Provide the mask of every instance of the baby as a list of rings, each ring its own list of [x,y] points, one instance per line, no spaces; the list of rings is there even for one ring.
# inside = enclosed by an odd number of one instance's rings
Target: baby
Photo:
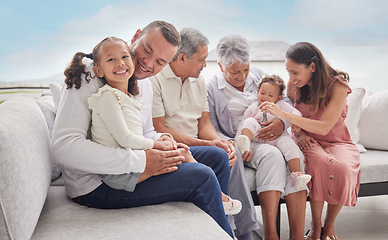
[[[298,147],[286,130],[276,139],[272,141],[264,140],[259,140],[256,136],[257,131],[262,128],[261,122],[269,121],[277,118],[271,114],[259,111],[259,105],[266,101],[274,103],[282,110],[301,116],[300,112],[289,104],[280,99],[282,98],[285,87],[284,81],[277,75],[271,75],[269,76],[264,76],[259,84],[258,89],[257,101],[250,105],[245,112],[240,126],[236,136],[237,147],[238,147],[242,154],[250,149],[250,143],[251,141],[268,143],[274,145],[281,151],[288,163],[290,170],[290,179],[297,190],[302,189],[311,179],[310,175],[302,173],[300,168],[299,149]],[[296,131],[301,129],[292,129]]]

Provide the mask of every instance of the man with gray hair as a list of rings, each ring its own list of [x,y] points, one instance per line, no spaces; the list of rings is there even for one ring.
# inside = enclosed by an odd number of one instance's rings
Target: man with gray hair
[[[255,211],[251,196],[244,177],[244,166],[241,160],[236,162],[237,158],[234,146],[229,142],[220,138],[210,120],[207,96],[206,81],[200,74],[206,64],[206,60],[208,53],[208,39],[198,30],[191,28],[184,28],[180,32],[182,42],[173,60],[158,74],[150,78],[154,94],[152,108],[153,122],[155,129],[159,132],[171,133],[176,141],[190,146],[190,151],[196,160],[212,168],[216,175],[221,187],[222,192],[227,194],[229,190],[230,196],[242,202],[241,212],[230,218],[231,227],[236,229],[235,234],[239,240],[243,235],[258,228],[257,220],[251,218]],[[225,211],[235,213],[235,202],[224,194],[223,199]],[[225,166],[231,166],[229,179],[229,170],[225,173]]]

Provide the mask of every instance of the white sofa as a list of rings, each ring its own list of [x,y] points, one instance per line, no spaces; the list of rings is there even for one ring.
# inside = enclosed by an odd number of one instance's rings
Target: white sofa
[[[361,166],[361,182],[359,197],[367,196],[384,195],[388,194],[388,104],[388,89],[370,94],[366,93],[365,88],[354,88],[347,100],[348,104],[348,114],[346,119],[346,123],[353,141],[356,145],[360,152]],[[252,196],[257,206],[259,202],[256,192],[255,175],[255,170],[247,167],[245,169],[249,188],[252,192]],[[280,224],[280,216],[278,212],[277,226],[279,232]]]
[[[67,197],[59,176],[61,171],[51,162],[50,139],[50,132],[54,123],[55,111],[52,99],[50,104],[50,97],[44,97],[38,100],[25,97],[17,97],[0,104],[0,239],[4,240],[51,239],[94,239],[170,239],[230,239],[227,233],[223,231],[211,217],[192,204],[184,202],[177,202],[127,209],[111,210],[95,209],[82,206],[75,203]]]
[[[19,97],[8,100],[0,105],[0,239],[127,239],[230,239],[228,235],[206,214],[190,203],[178,202],[136,208],[115,210],[106,210],[89,208],[76,204],[67,197],[60,177],[60,170],[51,162],[50,141],[50,135],[55,116],[54,100],[49,95],[36,101],[31,98]],[[388,89],[369,95],[361,88],[356,88],[348,98],[349,110],[347,122],[353,140],[362,152],[364,147],[368,150],[361,154],[361,187],[359,196],[370,196],[388,193],[388,125],[386,124],[388,115]],[[254,169],[246,168],[247,181],[256,204],[260,204],[255,193]],[[53,92],[61,90],[53,88]]]

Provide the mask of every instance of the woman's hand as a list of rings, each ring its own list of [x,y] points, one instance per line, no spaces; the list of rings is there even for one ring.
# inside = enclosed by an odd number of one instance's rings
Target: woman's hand
[[[260,104],[259,108],[260,110],[265,112],[270,113],[280,119],[284,119],[285,118],[285,114],[286,112],[282,110],[274,103],[265,101],[261,104]]]
[[[171,135],[167,134],[163,134],[157,141],[167,141],[171,142],[171,143],[173,147],[173,149],[167,149],[169,150],[173,150],[177,149],[177,143]]]
[[[315,139],[311,137],[306,135],[303,131],[300,131],[299,134],[296,135],[297,140],[297,144],[301,150],[306,150],[312,147],[312,144],[316,144],[317,143]]]
[[[291,124],[291,132],[297,134],[301,131],[301,128],[293,124]]]
[[[173,143],[173,142],[166,140],[162,140],[158,139],[160,140],[154,141],[154,144],[153,149],[157,149],[165,151],[170,150],[176,150],[177,148],[176,144],[175,147]]]

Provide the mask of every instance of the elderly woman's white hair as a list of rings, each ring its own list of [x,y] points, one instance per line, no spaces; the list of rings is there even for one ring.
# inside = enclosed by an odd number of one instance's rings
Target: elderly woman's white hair
[[[233,65],[234,63],[243,64],[250,64],[250,48],[248,42],[245,38],[240,35],[229,35],[220,39],[219,43],[218,43],[216,48],[217,52],[217,62],[224,68]]]

